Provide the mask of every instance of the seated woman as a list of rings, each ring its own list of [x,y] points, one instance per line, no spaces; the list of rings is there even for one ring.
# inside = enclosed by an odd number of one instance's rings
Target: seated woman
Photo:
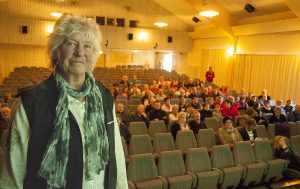
[[[184,96],[182,96],[180,97],[179,106],[179,111],[185,111],[186,105],[186,100]]]
[[[170,98],[165,97],[167,98],[164,99],[164,103],[161,107],[161,110],[165,111],[166,113],[170,113],[172,110],[172,106],[170,102]]]
[[[186,130],[190,130],[190,128],[186,121],[186,113],[184,112],[180,112],[178,116],[178,121],[171,126],[171,132],[174,139],[175,141],[177,133],[179,131]]]
[[[285,159],[289,161],[288,166],[288,168],[293,169],[299,172],[300,170],[300,165],[295,156],[295,155],[292,150],[285,142],[285,137],[279,135],[274,138],[274,149],[276,158]],[[298,180],[300,177],[300,172],[298,175]]]
[[[257,97],[256,96],[252,96],[250,100],[248,102],[249,107],[250,107],[256,110],[260,109],[260,103]]]
[[[233,121],[231,117],[224,117],[223,120],[223,127],[219,128],[218,133],[221,145],[222,144],[229,144],[231,148],[233,147],[235,142],[242,141],[243,141],[243,139],[239,132],[236,128],[233,127]]]
[[[177,121],[178,119],[179,110],[179,106],[175,104],[175,105],[172,106],[172,111],[169,115],[169,122],[171,121],[175,121],[173,120]]]
[[[270,104],[269,100],[265,100],[264,103],[264,105],[261,109],[261,113],[264,114],[273,114],[274,112],[270,105]]]

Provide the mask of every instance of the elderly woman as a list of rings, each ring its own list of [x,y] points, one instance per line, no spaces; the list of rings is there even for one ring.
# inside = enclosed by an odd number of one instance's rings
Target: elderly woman
[[[92,72],[99,55],[101,36],[98,26],[93,19],[67,15],[58,20],[49,39],[48,49],[52,63],[55,68],[53,74],[40,84],[22,92],[19,107],[16,111],[12,127],[8,161],[4,163],[0,181],[0,188],[29,189],[39,189],[58,188],[71,189],[104,188],[112,189],[119,188],[127,188],[127,183],[124,158],[118,125],[115,117],[113,98],[109,90],[99,83],[95,81]]]
[[[180,112],[178,116],[178,121],[171,126],[171,132],[174,139],[175,140],[176,138],[177,132],[183,130],[190,130],[190,128],[186,121],[186,113],[184,112]]]
[[[224,117],[223,120],[223,127],[219,128],[218,133],[221,145],[222,144],[229,144],[231,148],[232,146],[233,148],[234,143],[239,141],[243,141],[243,139],[238,130],[237,129],[233,127],[233,121],[231,117]]]

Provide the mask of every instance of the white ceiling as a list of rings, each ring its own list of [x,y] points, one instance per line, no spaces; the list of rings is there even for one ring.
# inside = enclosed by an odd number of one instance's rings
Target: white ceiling
[[[139,21],[138,26],[145,28],[155,28],[152,22],[159,21],[163,21],[169,24],[168,28],[163,30],[189,31],[210,30],[218,31],[223,28],[222,32],[232,36],[234,35],[232,28],[240,25],[251,24],[258,24],[275,21],[296,19],[300,19],[300,0],[203,0],[114,0],[0,0],[0,17],[16,18],[42,20],[55,20],[53,17],[49,16],[50,12],[56,11],[92,16],[101,16],[119,18],[124,18],[128,21],[132,19]],[[206,9],[213,9],[220,12],[220,16],[210,19],[205,18],[198,15],[199,11]],[[256,10],[252,13],[245,12],[244,7],[248,3],[254,6]],[[201,22],[196,23],[191,20],[194,16],[200,19]]]

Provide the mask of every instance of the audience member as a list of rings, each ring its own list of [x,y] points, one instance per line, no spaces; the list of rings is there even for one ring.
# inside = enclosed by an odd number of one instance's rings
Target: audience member
[[[223,117],[228,116],[232,117],[233,120],[235,117],[240,115],[239,111],[237,110],[236,106],[232,106],[229,101],[225,101],[224,104],[224,108],[221,110],[222,114]]]
[[[123,122],[121,117],[117,115],[116,116],[119,127],[120,134],[124,139],[127,145],[129,145],[130,139],[131,139],[131,135],[128,128],[124,122]]]
[[[288,117],[288,121],[295,122],[300,121],[300,104],[296,104],[295,109],[295,110],[290,113],[289,113]]]
[[[261,109],[261,113],[264,114],[273,114],[274,112],[275,111],[271,108],[269,100],[265,100],[264,103],[264,105]]]
[[[181,96],[179,100],[179,112],[184,111],[185,111],[186,105],[186,100],[184,96]]]
[[[178,120],[179,106],[176,104],[172,106],[172,111],[169,115],[169,122],[176,120]]]
[[[120,102],[117,102],[115,106],[116,106],[115,108],[116,112],[116,116],[119,116],[121,121],[123,121],[121,122],[128,126],[129,122],[129,115],[127,113],[124,108],[124,104]]]
[[[122,96],[126,98],[127,99],[129,99],[128,87],[126,86],[124,86],[122,90]]]
[[[0,107],[0,139],[1,139],[2,134],[4,130],[8,130],[10,126],[11,122],[11,112],[10,108],[6,107]]]
[[[250,119],[246,121],[246,125],[240,130],[239,131],[244,141],[251,141],[249,142],[253,143],[255,138],[257,137],[257,133],[255,128],[256,126],[256,121],[254,119]]]
[[[222,112],[220,110],[220,104],[216,104],[212,113],[212,117],[216,117],[220,123],[223,119]]]
[[[159,91],[160,90],[159,85],[155,79],[150,87],[150,90],[155,93]]]
[[[284,102],[280,99],[278,99],[277,101],[276,99],[276,103],[275,107],[280,107],[281,113],[282,114],[285,116],[286,116],[286,113],[284,107],[282,106],[282,102]]]
[[[179,131],[186,130],[190,130],[190,128],[186,121],[186,114],[184,112],[180,112],[178,116],[178,121],[171,126],[171,133],[175,141],[177,133]]]
[[[262,103],[263,106],[264,102],[264,101],[268,101],[272,99],[271,98],[267,93],[267,90],[265,89],[263,89],[260,96],[258,96],[258,100]]]
[[[194,133],[194,134],[198,134],[199,129],[205,129],[206,127],[205,123],[202,121],[201,120],[201,115],[198,111],[194,111],[192,114],[192,116],[191,120],[188,121],[188,124],[190,128]]]
[[[131,121],[129,122],[145,122],[145,123],[148,128],[149,124],[149,121],[150,123],[148,116],[147,118],[147,114],[145,112],[145,106],[143,104],[139,104],[141,105],[138,105],[137,110],[135,113],[131,115],[129,120]]]
[[[292,105],[292,102],[290,99],[286,101],[286,105],[285,105],[284,109],[287,115],[288,114],[290,113],[293,112],[294,108]]]
[[[114,97],[114,99],[116,99],[120,91],[119,84],[115,83],[113,85],[112,93]]]
[[[210,96],[208,93],[208,88],[207,87],[203,88],[202,94],[198,97],[203,99],[203,102],[206,102],[206,98]]]
[[[252,96],[250,100],[248,102],[249,107],[253,108],[254,110],[259,111],[261,106],[261,105],[257,97],[256,96]]]
[[[130,85],[130,84],[128,80],[128,76],[127,75],[123,75],[122,78],[122,79],[119,84],[126,85],[128,88]]]
[[[245,116],[246,115],[250,118],[248,119],[253,119],[255,120],[257,125],[264,125],[266,128],[267,130],[268,126],[268,121],[263,117],[258,116],[257,112],[252,108],[248,108],[245,112]]]
[[[131,88],[130,91],[130,95],[138,96],[141,95],[141,91],[138,87],[137,84],[134,83]]]
[[[150,114],[148,113],[150,112],[154,109],[154,105],[157,100],[154,98],[153,97],[150,101],[147,99],[149,102],[150,103],[146,106],[145,110],[146,114]]]
[[[194,96],[192,99],[192,101],[191,105],[195,110],[199,110],[199,112],[202,108],[201,104],[199,103],[198,102],[198,97]]]
[[[164,99],[164,103],[161,107],[161,110],[165,111],[166,113],[170,113],[172,110],[172,106],[170,102],[170,98],[165,97],[167,98]]]
[[[242,141],[243,141],[243,139],[239,132],[236,128],[233,127],[233,119],[230,117],[224,117],[223,120],[223,127],[219,128],[218,133],[218,134],[220,141],[221,144],[229,144],[231,148],[233,147],[235,142]]]
[[[286,116],[281,113],[281,107],[276,106],[274,109],[274,113],[270,118],[269,122],[272,123],[278,123],[276,122],[282,123],[287,122],[286,117]]]
[[[141,82],[138,78],[137,80],[137,75],[132,75],[132,78],[129,82],[129,83],[134,84],[136,84],[138,87],[141,83]]]
[[[201,121],[204,121],[206,119],[204,118],[211,117],[212,117],[212,113],[209,108],[209,104],[205,103],[202,110],[200,110],[201,117]]]
[[[245,97],[241,96],[243,97],[240,97],[240,99],[237,103],[236,106],[237,106],[238,110],[247,110],[249,107],[248,103],[246,102]]]
[[[191,119],[193,111],[194,112],[195,111],[193,107],[191,106],[193,105],[186,105],[185,111],[187,120],[189,121]]]
[[[159,89],[157,93],[155,98],[158,100],[163,100],[167,97],[166,96],[163,92],[163,89]]]
[[[297,162],[297,159],[294,153],[291,148],[287,145],[285,141],[286,141],[284,136],[278,135],[279,136],[275,136],[274,141],[274,149],[276,158],[284,159],[288,160],[288,168],[293,169],[299,172],[300,170],[300,165],[298,160]],[[299,177],[298,178],[299,180]]]
[[[167,115],[165,111],[161,110],[161,106],[159,101],[155,101],[154,104],[154,109],[149,112],[149,118],[152,122],[153,119],[154,121],[163,120],[164,120],[166,124],[167,120]]]

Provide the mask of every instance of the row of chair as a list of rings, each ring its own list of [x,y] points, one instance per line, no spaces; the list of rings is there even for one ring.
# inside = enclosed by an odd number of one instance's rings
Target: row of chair
[[[180,150],[160,152],[157,167],[156,166],[154,156],[150,154],[131,155],[127,171],[129,189],[140,188],[154,189],[158,188],[165,189],[169,188],[188,189],[195,188],[199,189],[230,188],[236,188],[240,186],[246,187],[250,187],[262,182],[271,182],[282,178],[282,173],[287,167],[287,161],[282,159],[274,159],[271,146],[268,140],[255,141],[254,148],[249,141],[235,143],[232,153],[229,145],[213,146],[210,157],[206,147],[196,148],[189,148],[186,153],[185,162]]]

